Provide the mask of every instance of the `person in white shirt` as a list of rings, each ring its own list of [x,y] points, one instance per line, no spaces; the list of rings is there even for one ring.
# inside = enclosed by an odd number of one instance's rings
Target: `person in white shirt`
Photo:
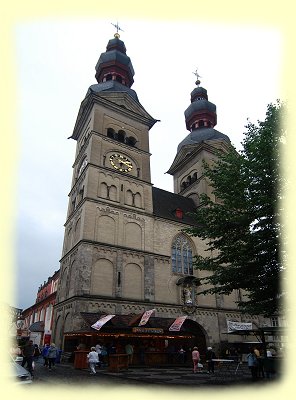
[[[89,352],[87,356],[89,365],[91,371],[90,374],[96,374],[96,365],[99,361],[98,352],[97,354],[96,349],[95,347],[91,347],[91,351]]]

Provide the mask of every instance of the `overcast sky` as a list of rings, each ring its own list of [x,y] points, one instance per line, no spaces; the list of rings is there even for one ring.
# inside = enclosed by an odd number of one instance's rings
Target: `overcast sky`
[[[21,144],[18,171],[18,208],[16,253],[18,298],[13,305],[24,309],[35,303],[38,287],[59,268],[68,200],[76,142],[68,138],[72,133],[81,101],[85,96],[89,86],[95,83],[95,66],[100,55],[115,32],[110,20],[88,19],[51,19],[47,18],[17,25],[15,31],[16,73],[18,92],[18,130]],[[155,186],[173,192],[173,178],[165,173],[175,157],[178,144],[189,133],[185,128],[184,112],[190,103],[190,93],[194,89],[196,77],[192,74],[197,68],[200,75],[201,85],[207,89],[209,100],[217,105],[217,124],[216,129],[228,135],[239,150],[248,117],[253,122],[264,120],[267,104],[281,97],[282,39],[278,31],[253,25],[205,24],[202,20],[192,23],[133,20],[124,19],[118,22],[123,30],[120,38],[124,41],[135,71],[133,88],[144,108],[156,119],[161,120],[150,130],[150,141],[152,182]]]

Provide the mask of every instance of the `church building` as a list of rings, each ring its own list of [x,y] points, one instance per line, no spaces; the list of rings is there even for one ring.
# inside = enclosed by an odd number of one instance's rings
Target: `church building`
[[[174,155],[165,155],[171,165],[167,172],[173,176],[174,193],[156,187],[151,180],[149,138],[149,132],[157,122],[140,102],[137,93],[132,89],[134,72],[132,63],[126,52],[126,46],[117,33],[108,43],[106,51],[101,54],[95,67],[97,83],[90,86],[81,104],[71,138],[77,142],[65,229],[63,249],[60,264],[60,275],[54,312],[53,339],[57,346],[69,352],[82,343],[87,348],[99,342],[117,347],[120,351],[128,342],[134,345],[136,362],[143,345],[152,358],[157,357],[158,362],[165,362],[170,349],[198,347],[202,355],[209,345],[219,353],[223,346],[233,345],[242,339],[238,336],[228,335],[228,322],[251,323],[258,326],[263,325],[264,317],[243,315],[237,310],[236,302],[243,295],[237,289],[230,295],[200,295],[202,272],[193,268],[192,261],[195,254],[205,254],[206,244],[197,237],[191,237],[183,232],[184,228],[191,226],[195,223],[190,215],[198,206],[201,192],[213,196],[209,183],[203,175],[202,161],[210,162],[214,159],[216,149],[227,151],[230,141],[229,137],[215,129],[217,118],[215,104],[209,101],[207,92],[197,80],[185,113],[186,132]],[[98,330],[92,327],[104,315],[110,319]],[[152,311],[146,324],[139,324],[145,311]],[[179,331],[171,328],[175,321],[179,322]]]

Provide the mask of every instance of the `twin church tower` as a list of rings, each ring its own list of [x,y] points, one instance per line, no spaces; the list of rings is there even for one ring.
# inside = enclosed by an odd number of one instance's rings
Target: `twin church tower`
[[[139,101],[137,94],[132,88],[134,71],[131,59],[127,56],[124,42],[116,35],[109,41],[106,50],[100,56],[96,66],[96,84],[90,86],[81,104],[71,138],[77,142],[69,200],[60,270],[60,277],[54,314],[53,339],[57,345],[69,351],[78,341],[90,346],[101,340],[117,341],[126,340],[137,343],[145,332],[148,340],[168,343],[168,341],[199,344],[202,351],[209,344],[216,346],[227,339],[227,320],[243,321],[235,303],[241,294],[238,290],[228,296],[216,295],[198,295],[202,273],[193,269],[192,258],[197,254],[204,254],[206,244],[198,238],[188,236],[181,231],[194,223],[189,214],[199,207],[199,195],[204,192],[211,196],[211,189],[203,175],[202,162],[213,160],[216,148],[227,150],[230,141],[227,136],[214,129],[217,121],[216,106],[209,101],[206,89],[202,88],[198,79],[191,95],[191,102],[185,112],[186,129],[190,132],[179,145],[174,159],[168,171],[174,178],[174,193],[157,188],[151,183],[149,140],[149,131],[157,121],[146,110]],[[153,309],[153,313],[144,329],[135,329],[143,312]],[[168,330],[173,321],[180,316],[187,316],[180,331],[175,333]],[[103,315],[114,315],[98,332],[90,327]]]

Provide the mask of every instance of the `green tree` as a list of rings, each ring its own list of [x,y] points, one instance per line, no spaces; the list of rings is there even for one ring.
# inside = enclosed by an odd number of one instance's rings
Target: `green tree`
[[[238,302],[238,306],[243,312],[268,316],[272,315],[280,311],[282,303],[281,273],[283,269],[281,239],[282,225],[280,219],[284,178],[281,173],[280,160],[281,150],[284,140],[284,129],[281,124],[281,115],[283,111],[283,105],[279,102],[268,105],[265,121],[247,125],[241,151],[237,152],[232,146],[228,153],[218,152],[217,159],[211,165],[204,163],[205,175],[212,187],[215,201],[205,194],[201,195],[201,205],[193,215],[196,222],[195,226],[186,230],[190,235],[199,237],[206,241],[208,256],[197,255],[194,260],[194,265],[196,269],[210,272],[200,281],[211,285],[206,289],[199,291],[203,294],[212,293],[229,294],[236,289],[244,289],[249,294]]]

